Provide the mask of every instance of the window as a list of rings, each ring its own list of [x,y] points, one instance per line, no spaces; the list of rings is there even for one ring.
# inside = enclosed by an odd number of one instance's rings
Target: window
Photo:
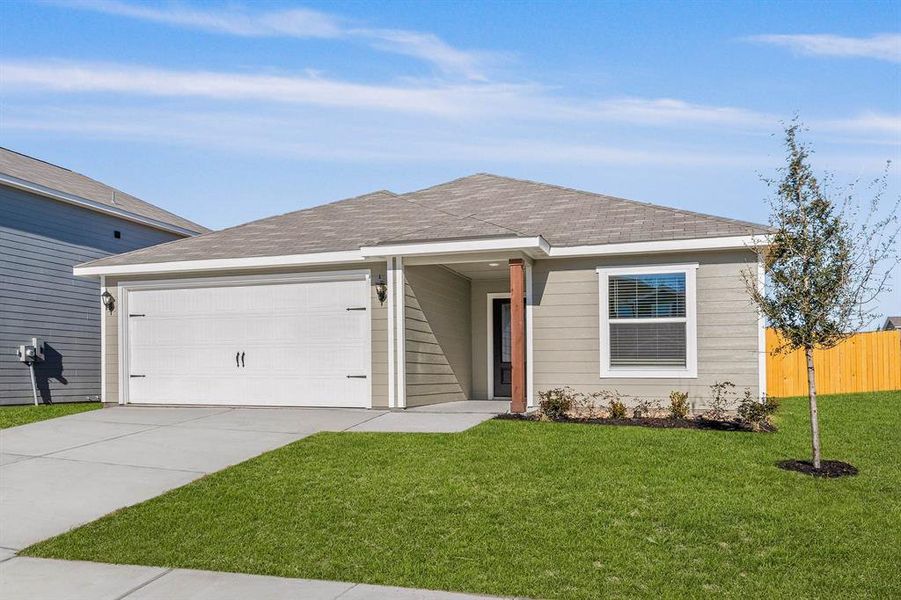
[[[697,377],[696,344],[695,275],[698,264],[649,267],[598,268],[600,301],[601,377]]]

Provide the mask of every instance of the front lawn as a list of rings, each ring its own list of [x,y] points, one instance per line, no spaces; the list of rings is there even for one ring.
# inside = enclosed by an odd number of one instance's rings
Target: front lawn
[[[771,434],[583,425],[493,420],[462,434],[329,433],[316,435],[226,470],[27,549],[25,555],[339,580],[545,598],[748,596],[752,597],[901,597],[901,392],[825,397],[820,404],[825,456],[848,461],[860,468],[859,476],[829,480],[776,469],[776,460],[809,456],[805,399],[787,400],[777,418],[781,431]]]
[[[0,430],[39,421],[78,413],[101,408],[101,402],[82,402],[80,403],[56,404],[26,405],[4,406],[0,407]]]

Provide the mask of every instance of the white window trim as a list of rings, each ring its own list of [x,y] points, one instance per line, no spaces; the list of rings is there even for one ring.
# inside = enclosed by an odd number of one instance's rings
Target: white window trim
[[[697,378],[697,310],[696,277],[698,263],[619,267],[598,267],[599,302],[600,352],[600,378]],[[680,273],[685,274],[686,286],[686,318],[628,319],[629,323],[666,322],[686,322],[686,366],[678,368],[668,367],[663,368],[653,367],[610,367],[609,326],[609,276],[617,275],[671,274]]]

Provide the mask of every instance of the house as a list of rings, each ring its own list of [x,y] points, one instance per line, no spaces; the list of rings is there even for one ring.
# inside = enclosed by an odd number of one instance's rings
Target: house
[[[78,265],[75,275],[98,278],[117,303],[105,316],[105,403],[330,406],[400,408],[462,400],[510,398],[515,411],[536,405],[538,391],[565,384],[584,391],[615,389],[634,398],[666,399],[672,389],[686,390],[697,407],[703,406],[713,382],[729,380],[756,393],[764,389],[764,328],[745,291],[741,271],[761,272],[749,245],[767,230],[760,225],[523,180],[479,173],[411,193],[377,192]]]
[[[73,277],[72,267],[78,263],[203,233],[209,230],[127,194],[73,171],[0,147],[0,405],[32,402],[33,393],[30,369],[16,357],[16,348],[38,337],[44,344],[44,360],[35,364],[35,386],[42,402],[80,402],[101,395],[100,349],[101,345],[100,295],[99,282]]]
[[[901,329],[901,316],[890,316],[886,318],[885,322],[881,328],[881,331],[889,331],[894,330]]]

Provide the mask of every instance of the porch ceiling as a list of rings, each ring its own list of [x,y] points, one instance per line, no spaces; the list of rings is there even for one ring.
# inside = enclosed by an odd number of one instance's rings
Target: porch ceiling
[[[507,259],[497,259],[477,262],[467,263],[447,264],[446,267],[472,280],[488,280],[505,279],[509,277],[508,267],[508,263]]]

